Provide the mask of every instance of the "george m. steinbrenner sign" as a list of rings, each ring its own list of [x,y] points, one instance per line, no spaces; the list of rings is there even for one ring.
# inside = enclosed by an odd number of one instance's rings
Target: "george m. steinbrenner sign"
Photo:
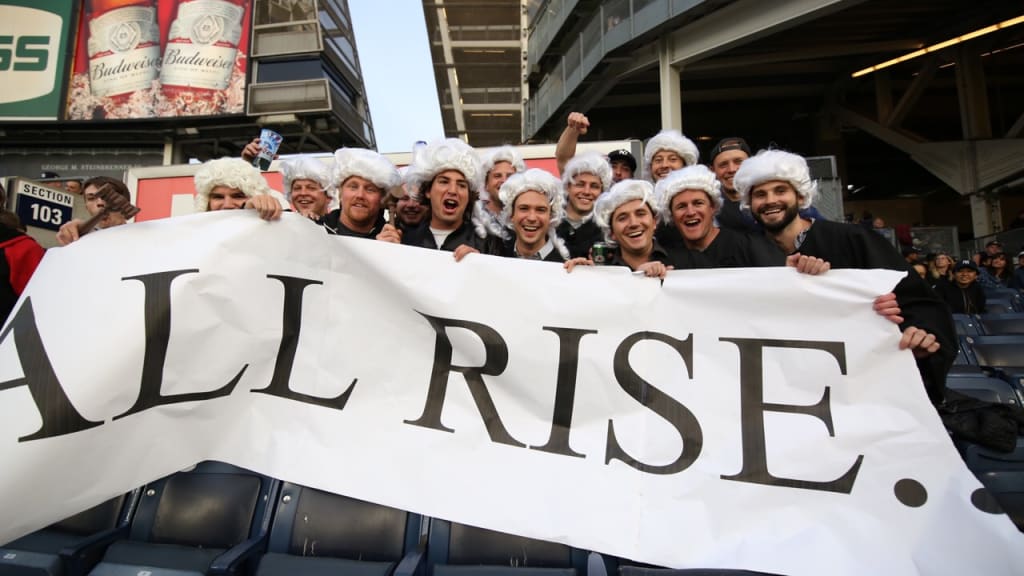
[[[581,268],[567,274],[559,265],[474,255],[457,264],[451,254],[330,235],[295,214],[268,224],[241,210],[176,218],[100,231],[47,255],[0,336],[0,543],[200,461],[221,460],[301,484],[455,521],[671,567],[743,568],[790,575],[1019,574],[1024,563],[1024,540],[1005,515],[981,511],[970,503],[981,486],[963,465],[925,395],[910,352],[897,350],[898,328],[873,312],[871,302],[899,280],[895,272],[832,271],[814,278],[783,269],[672,272],[664,283],[617,268]]]

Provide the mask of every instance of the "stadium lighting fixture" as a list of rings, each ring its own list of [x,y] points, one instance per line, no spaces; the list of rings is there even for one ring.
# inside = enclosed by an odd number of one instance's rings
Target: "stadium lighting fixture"
[[[933,45],[925,47],[907,54],[858,71],[851,74],[854,79],[900,63],[968,41],[972,39],[1023,23],[1024,23],[1024,15],[996,23]]]

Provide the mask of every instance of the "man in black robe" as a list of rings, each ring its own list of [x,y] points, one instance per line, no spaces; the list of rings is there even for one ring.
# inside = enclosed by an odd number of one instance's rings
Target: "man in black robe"
[[[810,206],[816,193],[816,184],[812,182],[806,162],[801,156],[778,150],[766,150],[743,162],[734,179],[743,206],[748,209],[763,228],[766,236],[787,254],[799,254],[818,257],[828,262],[833,269],[890,269],[908,273],[893,289],[902,315],[900,348],[913,351],[928,394],[934,403],[942,403],[946,375],[955,357],[957,349],[955,329],[949,309],[920,276],[909,270],[907,263],[899,253],[879,235],[857,226],[800,217],[799,210]]]

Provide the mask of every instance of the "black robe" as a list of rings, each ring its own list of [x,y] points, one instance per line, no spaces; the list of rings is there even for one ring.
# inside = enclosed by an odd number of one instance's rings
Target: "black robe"
[[[816,220],[807,232],[803,242],[796,251],[802,254],[820,258],[830,263],[833,269],[887,269],[908,273],[893,290],[905,321],[899,329],[915,326],[934,335],[941,346],[939,352],[916,361],[931,401],[937,404],[942,402],[946,376],[957,354],[958,344],[954,323],[948,306],[917,273],[913,271],[903,257],[881,235],[858,226],[821,220]]]
[[[587,258],[594,243],[600,242],[604,242],[604,237],[598,225],[591,218],[575,229],[567,220],[563,220],[556,228],[556,235],[564,241],[569,252],[571,258],[582,257]]]
[[[718,236],[701,252],[684,248],[668,249],[673,258],[673,264],[676,269],[700,269],[779,266],[785,266],[786,255],[774,244],[761,234],[751,234],[726,228],[719,228]]]

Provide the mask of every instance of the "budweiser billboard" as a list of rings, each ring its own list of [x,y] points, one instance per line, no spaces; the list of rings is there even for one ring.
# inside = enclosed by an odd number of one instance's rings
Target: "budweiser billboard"
[[[74,65],[68,95],[66,118],[70,120],[123,119],[186,116],[211,116],[243,113],[247,70],[251,0],[85,0],[80,21]]]

